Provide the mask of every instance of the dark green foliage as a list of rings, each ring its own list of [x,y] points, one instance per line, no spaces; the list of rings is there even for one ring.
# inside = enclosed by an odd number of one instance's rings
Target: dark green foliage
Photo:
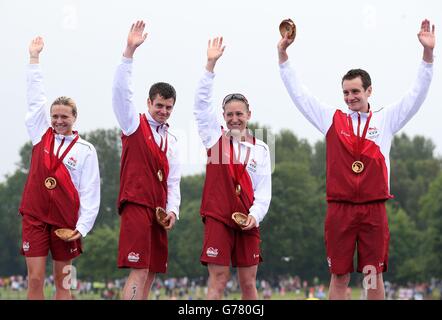
[[[313,147],[305,140],[299,139],[287,129],[273,135],[269,128],[264,128],[259,138],[264,139],[274,151],[274,169],[272,177],[272,202],[268,213],[261,226],[263,264],[258,268],[258,277],[272,279],[288,274],[311,280],[316,276],[326,282],[329,276],[326,262],[323,235],[323,224],[326,212],[325,189],[325,142],[319,140]],[[384,278],[401,282],[427,280],[433,276],[442,277],[442,184],[441,159],[434,157],[434,143],[422,137],[410,138],[403,134],[394,139],[391,154],[391,189],[396,198],[388,203],[388,212],[391,235],[389,271]],[[116,264],[119,229],[119,217],[116,210],[116,203],[119,187],[119,171],[121,146],[119,129],[97,130],[82,135],[96,147],[100,161],[101,187],[101,202],[100,211],[94,228],[84,240],[84,253],[76,262],[79,277],[94,279],[99,281],[126,275],[127,271],[117,269]],[[183,177],[181,183],[182,201],[179,220],[174,229],[169,232],[169,276],[199,277],[207,275],[207,270],[199,262],[202,244],[203,228],[199,212],[204,175],[199,175]],[[17,213],[30,160],[31,144],[27,142],[20,151],[21,159],[15,172],[7,176],[0,186],[0,275],[25,274],[26,270],[24,260],[19,254],[21,239],[21,218]],[[258,125],[250,125],[252,131],[257,132]]]

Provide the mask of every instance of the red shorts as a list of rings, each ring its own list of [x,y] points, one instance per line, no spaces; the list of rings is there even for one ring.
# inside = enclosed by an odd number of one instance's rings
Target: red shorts
[[[386,210],[384,201],[365,204],[355,204],[339,202],[328,202],[327,214],[325,222],[325,240],[327,255],[327,260],[329,267],[331,273],[340,275],[349,273],[354,271],[353,260],[355,249],[357,245],[358,261],[357,272],[369,273],[375,268],[377,273],[381,273],[387,271],[389,241],[390,237]]]
[[[204,234],[204,242],[200,260],[203,265],[214,264],[224,266],[230,266],[230,261],[233,267],[247,267],[257,265],[263,261],[260,252],[260,237],[245,234],[241,231],[229,227],[215,219],[210,217],[205,217]]]
[[[131,203],[125,203],[121,211],[120,222],[120,231],[118,255],[118,268],[125,268],[149,269],[149,271],[157,273],[165,273],[167,269],[168,248],[167,231],[157,223],[154,211],[144,206]]]
[[[68,261],[78,256],[82,253],[81,240],[79,239],[74,241],[66,242],[55,235],[54,231],[61,227],[54,226],[43,222],[30,215],[23,215],[22,220],[22,243],[21,254],[27,257],[47,257],[49,250],[51,251],[52,259],[56,261]]]

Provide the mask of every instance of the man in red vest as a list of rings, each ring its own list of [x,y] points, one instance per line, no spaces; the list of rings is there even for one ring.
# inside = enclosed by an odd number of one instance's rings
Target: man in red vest
[[[145,25],[144,21],[138,21],[131,26],[127,40],[127,46],[123,54],[122,60],[116,71],[113,84],[113,108],[122,132],[122,150],[118,207],[121,219],[118,261],[119,268],[132,268],[123,290],[123,299],[147,299],[155,274],[166,272],[168,252],[167,231],[173,227],[179,216],[180,194],[180,170],[178,154],[177,138],[169,130],[168,119],[173,110],[176,100],[176,90],[169,84],[160,82],[151,86],[147,101],[148,113],[138,114],[133,101],[132,74],[133,54],[146,38],[148,33],[144,33]],[[165,216],[159,223],[156,219],[156,210],[164,211]]]
[[[236,267],[243,300],[257,299],[256,276],[258,265],[261,261],[259,225],[267,213],[271,198],[271,165],[269,147],[262,141],[255,138],[246,127],[251,115],[248,101],[244,95],[237,93],[227,95],[223,100],[222,106],[226,129],[218,122],[216,111],[212,103],[212,95],[215,64],[224,52],[222,37],[209,42],[207,53],[207,63],[205,72],[199,83],[196,93],[194,111],[200,136],[208,154],[205,181],[200,212],[204,223],[204,242],[200,260],[202,264],[207,265],[209,274],[207,299],[221,299],[229,277],[229,265]],[[247,216],[245,222],[239,226],[231,217],[237,211]]]
[[[72,99],[64,96],[57,98],[50,107],[51,122],[48,121],[45,109],[47,100],[43,88],[43,77],[39,58],[44,45],[42,37],[36,37],[29,46],[30,62],[27,68],[27,86],[28,108],[25,123],[33,145],[31,163],[19,210],[22,215],[22,247],[21,252],[26,258],[28,273],[28,299],[44,299],[44,288],[46,260],[50,249],[52,255],[54,280],[56,289],[55,299],[71,299],[70,286],[72,278],[76,274],[71,267],[72,259],[80,255],[82,251],[80,237],[85,237],[92,228],[99,210],[100,200],[100,179],[98,161],[95,148],[88,142],[84,140],[72,129],[77,117],[77,107]],[[62,228],[71,229],[71,235],[65,240],[60,239],[54,231]]]
[[[287,48],[295,41],[286,35],[278,42],[278,49],[281,77],[294,104],[311,123],[326,136],[326,192],[328,205],[325,223],[325,239],[328,265],[331,273],[331,281],[329,291],[329,299],[345,299],[345,294],[350,278],[350,273],[354,271],[353,262],[354,251],[357,243],[358,259],[357,271],[365,274],[364,287],[367,291],[367,299],[384,299],[385,295],[382,273],[387,270],[388,257],[389,233],[385,202],[392,197],[389,192],[389,178],[390,174],[389,155],[393,135],[401,129],[420,108],[426,96],[431,82],[433,70],[433,51],[435,44],[434,24],[431,29],[429,20],[422,21],[418,38],[423,47],[423,60],[419,67],[417,78],[412,88],[397,102],[387,107],[375,108],[370,105],[368,100],[372,92],[371,79],[366,71],[359,69],[350,70],[342,79],[343,98],[348,107],[339,109],[323,104],[305,89],[288,61]]]

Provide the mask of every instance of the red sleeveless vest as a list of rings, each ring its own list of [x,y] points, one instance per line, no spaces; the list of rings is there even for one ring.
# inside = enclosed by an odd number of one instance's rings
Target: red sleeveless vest
[[[360,159],[356,159],[354,152],[354,148],[357,138],[349,125],[349,121],[346,114],[339,110],[337,110],[334,115],[332,125],[326,135],[326,187],[327,201],[342,201],[354,203],[364,203],[392,198],[388,189],[388,175],[384,156],[381,152],[379,146],[372,141],[364,138],[360,150]],[[360,160],[364,165],[364,170],[359,173],[353,172],[352,165],[355,160]]]
[[[79,207],[80,203],[79,199],[79,195],[72,181],[69,173],[66,167],[62,163],[58,166],[55,172],[51,172],[50,168],[51,162],[50,158],[51,148],[51,142],[56,138],[52,128],[48,128],[40,142],[33,147],[30,168],[26,183],[24,189],[19,210],[22,215],[26,214],[31,215],[46,223],[60,227],[75,229],[78,218]],[[50,190],[45,187],[45,179],[49,177],[54,177],[57,183],[55,188]]]
[[[169,167],[166,152],[161,151],[159,147],[156,143],[146,116],[140,114],[140,125],[134,133],[128,136],[122,134],[122,150],[120,174],[120,189],[118,201],[119,212],[122,208],[124,202],[130,202],[146,206],[154,209],[159,206],[166,209],[167,195],[167,179],[169,171]],[[159,178],[158,171],[161,171],[162,181]]]
[[[206,176],[203,191],[200,213],[202,217],[209,216],[217,220],[234,229],[241,230],[231,218],[232,213],[237,211],[248,214],[254,200],[254,194],[251,179],[244,165],[235,161],[232,164],[231,157],[231,140],[223,133],[217,143],[207,151],[208,157],[206,167]],[[254,228],[243,232],[259,236],[259,228]],[[236,186],[238,183],[241,187],[241,191],[238,197],[236,193]],[[236,181],[238,176],[240,181]]]

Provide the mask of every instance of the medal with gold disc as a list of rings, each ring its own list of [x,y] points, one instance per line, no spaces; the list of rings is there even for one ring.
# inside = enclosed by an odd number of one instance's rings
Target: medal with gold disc
[[[361,173],[364,169],[364,165],[362,161],[357,160],[352,163],[352,168],[353,172],[357,174]]]
[[[354,133],[353,125],[353,121],[351,115],[348,115],[348,123],[350,134],[352,137],[353,150],[353,154],[354,160],[351,165],[351,170],[356,174],[361,174],[365,168],[364,164],[361,160],[362,149],[363,149],[366,138],[366,136],[370,121],[372,116],[372,112],[370,110],[361,136],[360,135],[359,127],[360,123],[360,118],[358,118],[358,123],[357,134]],[[359,113],[357,117],[362,117]]]
[[[57,180],[53,177],[47,177],[44,182],[44,184],[47,189],[51,190],[55,188],[57,184]]]
[[[60,157],[59,158],[59,153],[61,148],[64,144],[65,138],[63,138],[58,148],[56,155],[54,155],[54,151],[55,135],[52,139],[49,153],[50,161],[50,172],[51,176],[48,176],[44,181],[44,186],[49,190],[53,190],[57,185],[57,181],[54,176],[57,169],[61,164],[68,153],[79,139],[78,133],[72,140]]]

